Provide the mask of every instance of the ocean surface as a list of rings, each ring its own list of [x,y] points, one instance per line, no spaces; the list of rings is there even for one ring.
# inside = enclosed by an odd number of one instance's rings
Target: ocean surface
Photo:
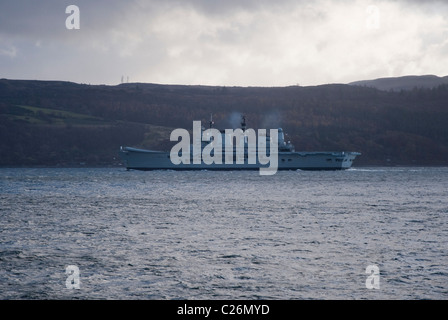
[[[355,168],[345,171],[314,172],[300,171],[279,172],[273,176],[260,176],[258,171],[217,172],[213,171],[182,172],[164,171],[142,172],[118,168],[34,169],[1,168],[0,173],[0,299],[288,299],[448,299],[448,168]],[[79,271],[69,271],[74,265]]]

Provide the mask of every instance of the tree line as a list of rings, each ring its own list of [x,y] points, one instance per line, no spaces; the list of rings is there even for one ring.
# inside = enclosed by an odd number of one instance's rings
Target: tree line
[[[298,150],[308,151],[331,150],[359,151],[363,154],[357,161],[357,165],[446,165],[448,153],[448,85],[441,85],[435,88],[394,91],[382,91],[366,87],[337,84],[307,87],[294,86],[286,87],[248,87],[182,86],[136,83],[127,83],[115,86],[77,84],[68,82],[12,80],[1,79],[0,84],[0,149],[2,153],[0,165],[68,165],[75,163],[85,163],[89,165],[117,164],[117,150],[121,144],[162,149],[169,149],[169,130],[155,131],[154,126],[170,128],[191,128],[193,120],[202,120],[206,127],[212,113],[217,128],[236,128],[240,122],[238,116],[245,113],[249,127],[256,129],[282,127]],[[92,119],[89,123],[76,119],[76,115],[88,116]],[[29,106],[37,109],[26,109],[19,106]]]

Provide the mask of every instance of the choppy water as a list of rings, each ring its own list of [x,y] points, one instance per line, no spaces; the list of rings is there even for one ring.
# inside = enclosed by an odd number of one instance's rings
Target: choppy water
[[[149,172],[127,171],[120,168],[101,169],[0,169],[0,299],[351,299],[448,299],[448,168],[367,168],[336,172],[279,172],[273,176],[261,176],[256,172],[182,172],[160,171]],[[366,289],[366,267],[375,264],[379,269],[380,289]],[[80,289],[66,289],[67,265],[76,265],[79,269]]]

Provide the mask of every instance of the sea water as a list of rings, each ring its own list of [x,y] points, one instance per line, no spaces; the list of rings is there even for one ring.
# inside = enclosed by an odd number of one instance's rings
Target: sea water
[[[149,172],[127,171],[122,168],[1,168],[0,173],[0,299],[448,299],[448,168],[355,168],[344,171],[281,171],[272,176],[260,176],[257,171],[153,171]]]

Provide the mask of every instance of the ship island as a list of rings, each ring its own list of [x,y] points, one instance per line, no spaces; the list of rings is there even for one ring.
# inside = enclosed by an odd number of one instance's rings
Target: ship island
[[[211,163],[203,158],[201,153],[199,153],[199,161],[193,161],[193,153],[191,153],[191,161],[182,162],[178,163],[172,159],[173,155],[170,151],[166,151],[150,150],[126,146],[120,146],[119,155],[122,160],[124,165],[127,170],[142,170],[146,171],[153,170],[259,170],[268,166],[267,162],[260,161],[260,157],[256,156],[261,152],[258,148],[251,149],[249,145],[246,133],[248,131],[246,123],[246,118],[243,114],[241,122],[241,130],[244,138],[241,145],[235,144],[230,156],[234,161],[230,163],[223,158],[219,163]],[[284,133],[282,128],[278,128],[276,133],[277,139],[277,170],[345,170],[351,168],[356,157],[362,154],[358,152],[348,151],[295,151],[295,147],[290,141],[286,141]],[[202,152],[211,143],[213,143],[213,139],[207,140],[200,139],[200,147]],[[271,141],[271,136],[265,135],[267,152],[269,153],[274,141]],[[220,130],[223,146],[226,141],[226,130]],[[214,124],[212,118],[210,120],[210,129]],[[205,127],[201,127],[202,133],[206,131]],[[191,146],[194,149],[193,143]]]

